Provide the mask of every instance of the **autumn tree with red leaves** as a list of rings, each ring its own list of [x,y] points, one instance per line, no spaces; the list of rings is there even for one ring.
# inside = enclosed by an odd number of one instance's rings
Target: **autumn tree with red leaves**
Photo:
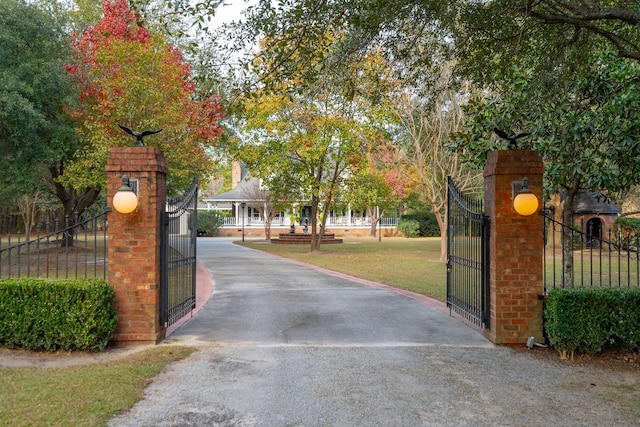
[[[111,147],[130,145],[134,141],[117,126],[124,125],[136,131],[162,129],[161,133],[145,138],[145,144],[155,146],[163,150],[169,167],[169,192],[176,192],[183,188],[198,174],[205,183],[214,167],[211,152],[222,132],[219,122],[224,117],[218,95],[200,96],[192,79],[190,68],[179,50],[167,43],[162,35],[152,33],[139,22],[126,0],[108,0],[103,3],[104,19],[76,36],[73,42],[75,62],[68,65],[67,70],[79,88],[81,103],[71,112],[77,120],[81,143],[75,158],[58,182],[78,188],[103,188],[106,178],[104,168]]]

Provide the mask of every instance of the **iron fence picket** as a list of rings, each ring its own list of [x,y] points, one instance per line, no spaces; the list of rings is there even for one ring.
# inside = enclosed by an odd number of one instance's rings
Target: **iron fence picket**
[[[600,236],[593,236],[591,230],[585,230],[584,220],[580,222],[580,229],[576,229],[573,225],[567,225],[555,219],[552,210],[544,209],[542,217],[544,222],[543,277],[544,281],[543,290],[545,296],[553,288],[600,287],[620,288],[627,287],[640,287],[640,256],[638,240],[634,246],[630,237],[609,231],[606,240]],[[563,246],[568,245],[567,238],[571,240],[571,251],[563,250]],[[560,242],[557,242],[556,235],[560,235]]]
[[[40,277],[45,278],[77,278],[100,277],[106,280],[107,276],[106,245],[108,229],[107,220],[107,211],[88,218],[74,217],[72,223],[68,217],[65,221],[65,228],[59,229],[59,220],[54,221],[53,229],[49,221],[45,222],[44,234],[39,224],[35,229],[35,238],[30,240],[28,235],[22,238],[22,232],[16,232],[17,238],[16,242],[11,231],[3,226],[4,236],[0,234],[0,278]],[[97,244],[99,239],[103,241],[103,253],[100,258]],[[92,239],[94,243],[93,256],[89,255],[89,243]],[[88,267],[90,263],[94,265],[92,274]],[[79,254],[80,250],[84,250],[84,257]],[[3,219],[3,225],[8,220]],[[97,268],[102,265],[101,271]]]

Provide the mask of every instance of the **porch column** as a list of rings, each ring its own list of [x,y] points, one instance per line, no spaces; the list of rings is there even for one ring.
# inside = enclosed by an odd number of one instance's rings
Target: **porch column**
[[[521,181],[525,175],[529,180],[529,188],[542,204],[543,164],[537,152],[529,150],[508,150],[489,153],[484,173],[484,206],[486,215],[490,217],[490,325],[484,334],[493,342],[499,344],[515,344],[526,343],[528,337],[533,336],[537,342],[543,342],[542,302],[543,234],[543,219],[537,214],[525,217],[518,214],[513,207],[513,183]]]
[[[154,147],[117,147],[112,149],[106,166],[107,176],[107,206],[113,207],[113,197],[122,185],[122,175],[127,174],[131,180],[137,180],[138,204],[136,210],[129,214],[122,214],[114,210],[108,213],[109,228],[108,237],[108,282],[115,288],[116,304],[118,320],[113,341],[117,344],[157,343],[164,338],[165,329],[160,323],[160,237],[161,215],[165,208],[166,200],[166,182],[167,168],[163,152]]]

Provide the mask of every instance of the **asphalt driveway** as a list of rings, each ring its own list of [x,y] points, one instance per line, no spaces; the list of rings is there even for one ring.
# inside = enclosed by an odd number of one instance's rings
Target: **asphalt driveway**
[[[110,420],[111,426],[431,426],[548,425],[561,426],[590,425],[627,425],[640,423],[640,408],[633,409],[625,399],[611,393],[623,387],[638,387],[640,379],[623,373],[595,372],[569,364],[544,362],[532,356],[490,344],[479,332],[423,302],[376,286],[310,268],[263,253],[233,245],[230,239],[203,238],[198,240],[198,257],[213,278],[213,295],[196,316],[170,335],[165,344],[195,345],[200,351],[168,368],[146,391],[144,400],[127,413]]]

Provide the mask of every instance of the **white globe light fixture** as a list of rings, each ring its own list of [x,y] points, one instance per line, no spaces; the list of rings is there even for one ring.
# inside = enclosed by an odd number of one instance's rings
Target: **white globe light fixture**
[[[526,216],[530,216],[538,211],[539,203],[537,196],[528,188],[529,182],[528,178],[524,177],[522,180],[522,188],[518,192],[515,197],[513,201],[513,205],[515,210],[519,215]]]
[[[138,203],[138,199],[135,193],[130,186],[129,176],[123,174],[122,179],[122,187],[118,189],[117,193],[114,195],[113,202],[113,208],[118,212],[122,214],[129,214],[133,212],[137,207]]]

